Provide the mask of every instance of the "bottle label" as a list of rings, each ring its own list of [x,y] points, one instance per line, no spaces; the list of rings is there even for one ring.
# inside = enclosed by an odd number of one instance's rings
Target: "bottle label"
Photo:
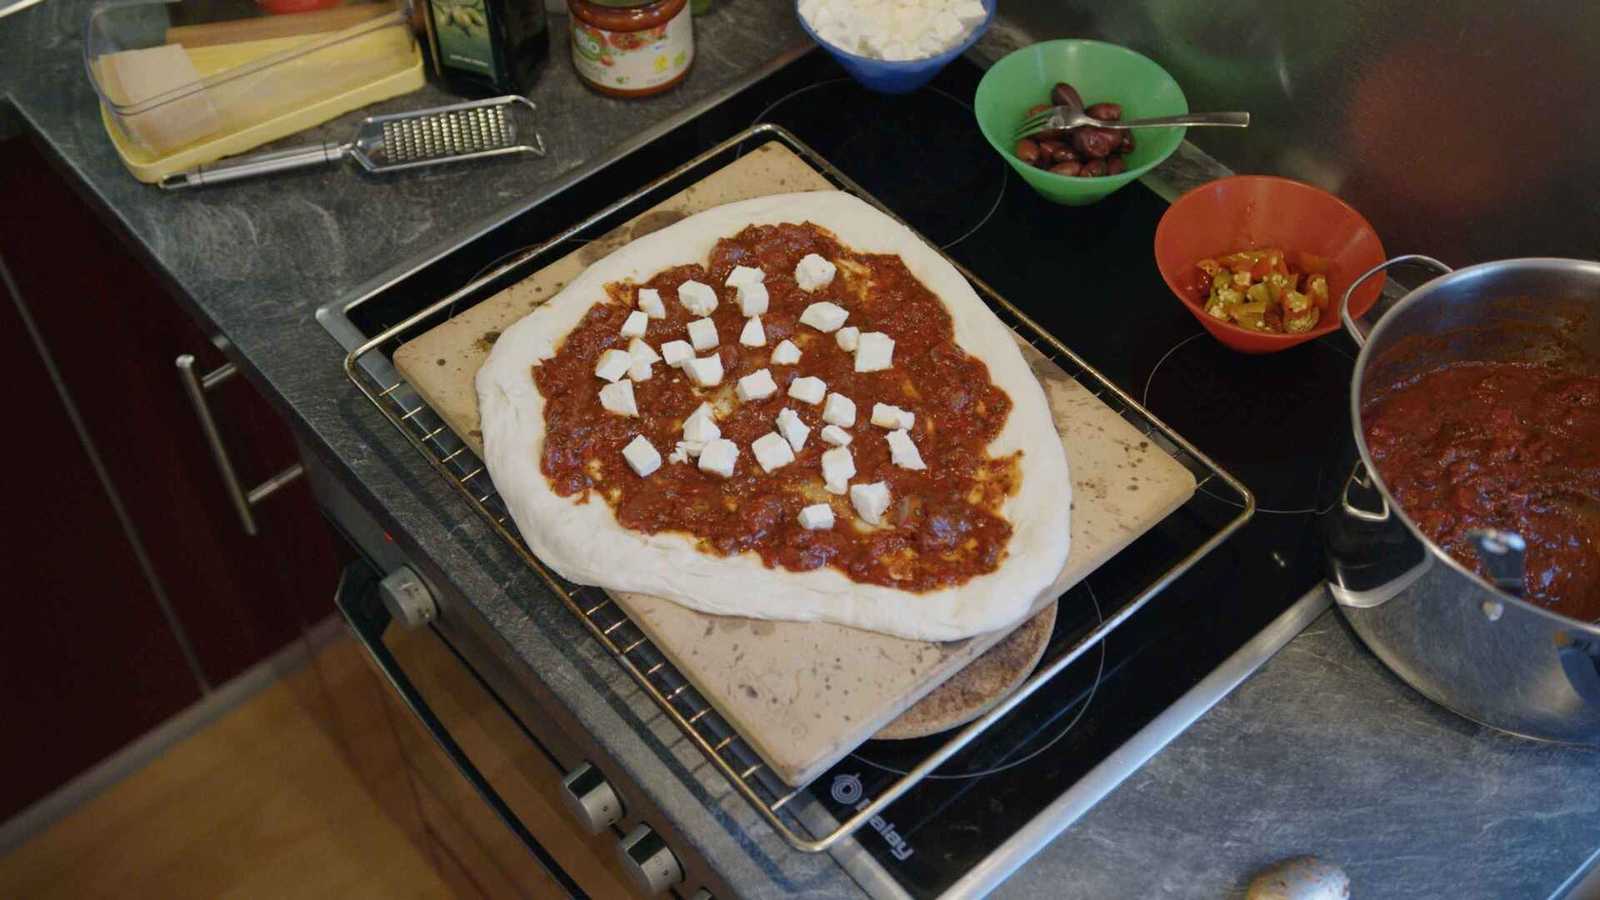
[[[429,0],[438,49],[440,65],[494,77],[494,61],[484,0]]]
[[[624,91],[640,91],[672,81],[690,65],[694,50],[690,10],[688,4],[666,24],[638,31],[606,31],[571,16],[572,55],[576,69],[586,79],[599,86]]]

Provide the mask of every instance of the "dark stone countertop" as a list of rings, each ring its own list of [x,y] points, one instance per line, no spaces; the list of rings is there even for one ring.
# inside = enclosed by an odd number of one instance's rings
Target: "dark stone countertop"
[[[355,293],[405,261],[432,256],[538,194],[575,179],[653,124],[681,114],[806,46],[787,2],[730,0],[696,24],[699,59],[683,87],[648,102],[605,100],[583,89],[558,51],[534,90],[550,154],[546,159],[433,172],[384,183],[338,168],[185,194],[168,194],[137,183],[124,172],[103,132],[80,56],[86,0],[54,0],[6,19],[0,29],[0,90],[11,102],[0,114],[0,136],[18,128],[36,133],[194,313],[232,343],[231,354],[297,430],[305,446],[408,548],[426,548],[426,571],[446,581],[503,640],[500,651],[526,665],[633,776],[730,884],[753,896],[858,897],[859,891],[830,858],[791,853],[704,763],[562,607],[548,600],[535,576],[488,531],[346,380],[339,365],[343,352],[312,318],[317,307]],[[1497,736],[1435,708],[1396,680],[1328,613],[1013,876],[998,892],[1007,896],[1222,896],[1239,892],[1255,867],[1307,851],[1341,862],[1354,877],[1358,896],[1546,897],[1600,847],[1600,755]],[[1027,38],[999,24],[975,55],[990,58]],[[377,106],[380,113],[449,101],[432,87]],[[1164,168],[1167,189],[1210,173],[1191,158]],[[357,114],[284,142],[342,137]]]

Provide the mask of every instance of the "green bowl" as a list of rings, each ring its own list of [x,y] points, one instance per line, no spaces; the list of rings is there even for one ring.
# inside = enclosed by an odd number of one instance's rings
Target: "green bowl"
[[[1185,128],[1138,129],[1135,150],[1127,156],[1128,169],[1119,175],[1098,177],[1072,177],[1055,174],[1025,163],[1014,155],[1012,134],[1030,106],[1047,102],[1054,83],[1065,81],[1076,87],[1087,106],[1100,101],[1121,103],[1125,119],[1188,113],[1187,101],[1177,82],[1161,67],[1143,55],[1116,45],[1091,40],[1063,39],[1038,43],[1011,53],[994,64],[983,77],[976,91],[974,110],[982,134],[1031,187],[1050,201],[1071,205],[1085,205],[1096,202],[1149,171],[1173,153],[1184,138]]]

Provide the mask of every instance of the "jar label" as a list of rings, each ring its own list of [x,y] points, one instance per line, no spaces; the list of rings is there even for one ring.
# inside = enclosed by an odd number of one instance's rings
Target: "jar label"
[[[494,77],[494,57],[489,35],[487,13],[484,0],[429,0],[440,65]]]
[[[584,22],[574,15],[571,19],[572,51],[575,67],[584,78],[597,85],[626,92],[645,90],[671,81],[679,76],[692,61],[694,48],[689,6],[687,5],[666,24],[637,31],[607,31]]]

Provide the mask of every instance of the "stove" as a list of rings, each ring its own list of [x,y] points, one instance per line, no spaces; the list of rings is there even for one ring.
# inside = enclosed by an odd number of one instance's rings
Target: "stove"
[[[858,880],[873,895],[927,897],[990,887],[1124,776],[1273,650],[1256,637],[1320,582],[1322,567],[1314,520],[1330,494],[1339,435],[1349,431],[1344,399],[1354,355],[1339,333],[1271,356],[1242,356],[1212,340],[1168,291],[1155,266],[1151,241],[1167,202],[1138,182],[1089,208],[1057,207],[1034,194],[986,144],[976,128],[969,104],[982,71],[962,58],[915,95],[890,98],[861,90],[825,53],[812,52],[624,158],[340,311],[344,329],[371,336],[711,147],[760,121],[788,129],[1252,489],[1260,503],[1254,519],[1059,676],[888,807],[856,836],[875,876]],[[1069,645],[1140,592],[1187,538],[1163,522],[1065,596],[1050,650]],[[813,818],[842,820],[879,794],[949,737],[939,735],[911,741],[869,741],[807,787]],[[1238,500],[1202,485],[1202,498],[1225,516]]]

